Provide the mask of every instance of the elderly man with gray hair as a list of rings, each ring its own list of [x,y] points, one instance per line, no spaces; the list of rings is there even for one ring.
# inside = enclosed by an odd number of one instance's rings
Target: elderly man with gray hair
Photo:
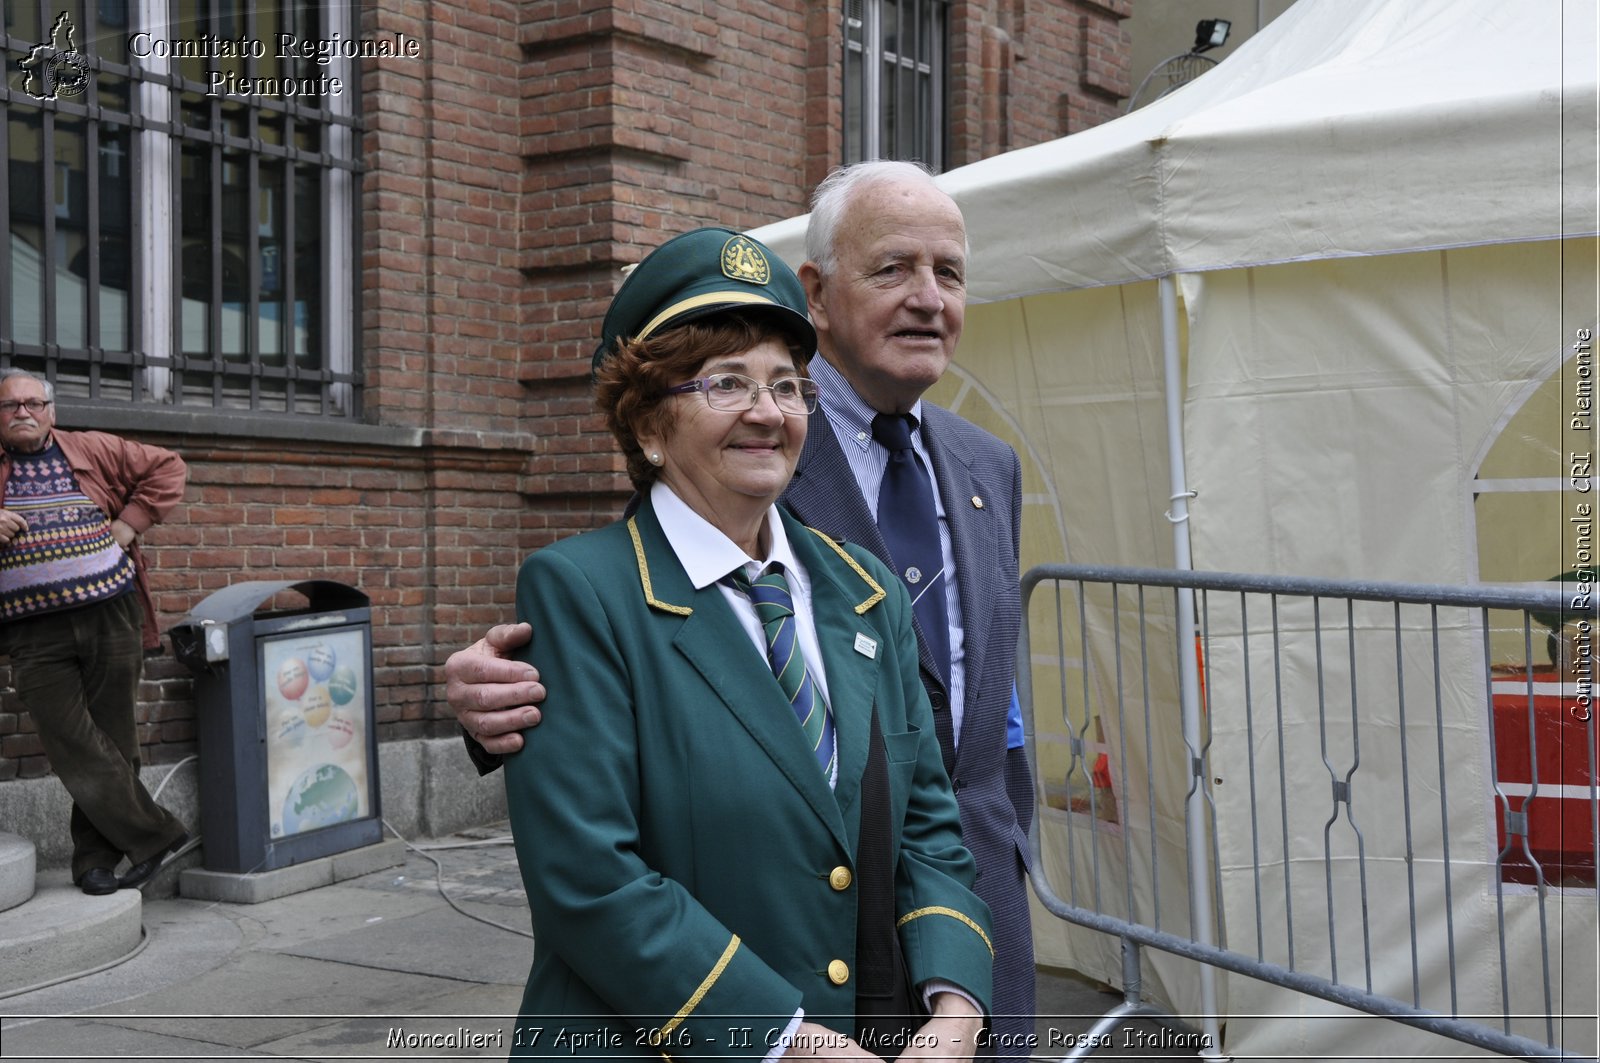
[[[176,453],[102,433],[56,429],[53,387],[30,373],[8,368],[0,378],[0,628],[0,651],[9,656],[16,693],[35,723],[46,757],[71,796],[72,880],[85,893],[99,895],[144,884],[188,838],[182,822],[155,802],[140,780],[135,709],[144,651],[160,646],[137,538],[182,501],[187,469]],[[131,867],[119,878],[114,871],[125,856]]]

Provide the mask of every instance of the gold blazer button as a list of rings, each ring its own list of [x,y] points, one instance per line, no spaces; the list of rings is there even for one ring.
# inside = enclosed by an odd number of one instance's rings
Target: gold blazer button
[[[843,866],[838,866],[831,871],[829,878],[830,886],[836,891],[842,891],[848,889],[852,882],[852,875],[849,869]]]
[[[848,965],[844,961],[836,959],[828,964],[828,976],[831,982],[837,986],[843,986],[848,982],[850,973]]]

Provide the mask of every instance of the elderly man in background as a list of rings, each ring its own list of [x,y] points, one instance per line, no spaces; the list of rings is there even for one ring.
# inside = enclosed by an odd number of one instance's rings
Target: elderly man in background
[[[918,165],[899,162],[869,162],[837,170],[815,192],[806,240],[807,262],[798,270],[818,338],[818,354],[809,365],[821,398],[793,479],[782,501],[802,522],[866,548],[890,564],[914,598],[922,682],[929,695],[946,767],[956,791],[964,841],[978,864],[977,893],[993,910],[995,947],[993,1021],[982,1055],[1026,1059],[1034,1042],[1034,973],[1025,866],[1034,799],[1014,693],[1014,671],[1020,623],[1019,556],[1021,487],[1018,457],[1007,443],[921,397],[946,371],[963,330],[968,243],[960,209]],[[543,691],[536,669],[500,658],[530,637],[526,626],[497,626],[484,640],[452,656],[446,665],[447,695],[465,730],[482,746],[468,745],[481,769],[492,769],[495,754],[513,752],[525,741],[517,730],[537,724]]]
[[[177,454],[103,433],[56,430],[51,385],[22,370],[0,372],[0,484],[0,650],[10,657],[14,687],[34,721],[47,758],[71,797],[72,878],[83,893],[99,895],[145,883],[188,838],[182,822],[155,802],[140,780],[135,708],[144,651],[160,646],[137,538],[181,502],[187,475]],[[119,880],[114,870],[126,855],[131,867]]]

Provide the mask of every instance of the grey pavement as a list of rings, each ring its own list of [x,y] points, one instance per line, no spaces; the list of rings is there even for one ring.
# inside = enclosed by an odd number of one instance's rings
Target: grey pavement
[[[512,1025],[532,951],[530,920],[513,851],[503,825],[420,843],[443,869],[410,850],[403,865],[258,904],[235,904],[170,897],[146,897],[143,908],[144,941],[132,957],[107,969],[0,999],[0,1059],[236,1060],[245,1059],[337,1060],[505,1058],[510,1048]],[[1040,972],[1039,1057],[1057,1059],[1071,1034],[1087,1032],[1121,997],[1061,972]],[[1162,1030],[1148,1021],[1135,1020],[1094,1057],[1193,1058],[1193,1051],[1151,1049]],[[65,880],[65,871],[45,872],[40,881]]]

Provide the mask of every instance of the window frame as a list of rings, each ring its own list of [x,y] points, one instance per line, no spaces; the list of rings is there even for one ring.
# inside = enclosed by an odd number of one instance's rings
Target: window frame
[[[948,144],[949,43],[951,15],[951,0],[845,0],[841,12],[841,116],[844,164],[877,159],[895,159],[921,162],[937,173],[945,169]],[[893,6],[895,26],[914,25],[912,54],[888,47],[885,38],[885,10]],[[909,110],[916,120],[908,127],[902,120],[889,132],[884,127]],[[905,75],[913,81],[912,103],[903,105]],[[891,136],[897,143],[885,144]]]
[[[206,91],[205,83],[184,80],[168,57],[125,55],[126,63],[83,52],[93,78],[107,76],[127,80],[126,112],[107,106],[93,86],[80,98],[40,99],[23,91],[14,79],[0,86],[7,119],[0,121],[0,141],[11,163],[10,122],[25,108],[40,114],[40,201],[44,204],[39,302],[42,316],[38,336],[18,343],[14,319],[18,295],[9,246],[0,259],[0,364],[38,371],[56,385],[62,398],[107,410],[173,410],[192,415],[355,422],[360,419],[362,382],[358,356],[360,211],[359,202],[361,105],[358,64],[344,55],[314,70],[340,79],[342,91],[315,98],[266,96],[209,98],[210,129],[182,125],[182,98]],[[214,283],[205,308],[210,324],[204,352],[183,352],[182,169],[184,151],[198,146],[219,161],[224,151],[247,164],[247,179],[236,190],[252,211],[263,187],[257,180],[260,161],[269,159],[279,172],[287,210],[280,236],[292,279],[297,171],[314,170],[319,213],[316,354],[313,367],[297,366],[293,333],[296,301],[288,284],[282,302],[287,309],[280,351],[261,351],[258,293],[263,263],[257,254],[247,266],[249,299],[238,323],[245,336],[243,355],[224,359],[219,323],[224,295]],[[61,344],[56,278],[61,266],[51,203],[60,199],[52,143],[55,124],[63,119],[84,125],[85,245],[94,248],[103,238],[99,184],[101,130],[115,126],[127,140],[128,197],[127,325],[121,347],[105,347],[99,255],[89,255],[83,345]],[[131,0],[123,33],[176,37],[168,0]],[[356,37],[355,10],[347,5],[314,3],[318,37]],[[74,37],[80,50],[100,33],[98,4],[90,2],[71,12],[85,20]],[[217,175],[206,208],[214,237],[224,210]],[[276,144],[255,135],[264,116],[286,130]],[[10,170],[0,182],[0,214],[11,224]],[[244,120],[243,137],[219,121],[224,104]],[[315,144],[297,144],[288,131],[295,126],[316,131]],[[258,36],[255,9],[241,5],[247,36]],[[199,0],[213,20],[229,7],[218,0]],[[282,76],[303,76],[292,58],[283,62]],[[8,47],[29,46],[0,26]],[[125,379],[111,382],[102,371],[112,367]],[[254,231],[246,222],[252,255],[258,248]]]

